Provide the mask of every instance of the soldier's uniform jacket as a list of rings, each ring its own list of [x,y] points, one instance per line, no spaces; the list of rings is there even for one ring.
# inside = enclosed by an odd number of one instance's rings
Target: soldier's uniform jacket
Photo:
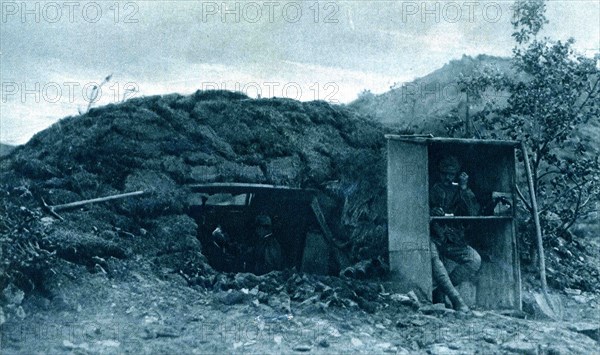
[[[430,209],[440,207],[447,214],[452,214],[455,216],[474,216],[479,214],[479,205],[474,194],[469,188],[462,190],[459,186],[436,183],[432,188],[430,192]],[[436,221],[431,224],[433,240],[438,246],[447,246],[448,244],[458,246],[466,246],[467,244],[464,238],[464,225],[457,221],[452,221],[442,222]]]
[[[263,274],[275,270],[282,270],[283,258],[281,246],[273,234],[270,233],[259,238],[258,244],[255,250],[256,270],[256,274]]]

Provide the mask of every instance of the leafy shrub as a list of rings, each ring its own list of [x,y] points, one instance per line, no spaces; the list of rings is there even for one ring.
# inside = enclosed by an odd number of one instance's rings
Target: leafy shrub
[[[11,194],[18,196],[23,190],[14,189],[10,190],[6,187],[1,187],[0,192],[3,196],[0,202],[0,214],[2,218],[0,222],[0,290],[5,289],[10,283],[26,291],[43,288],[43,282],[54,264],[56,260],[55,254],[44,247],[46,236],[46,228],[38,221],[41,216],[41,211],[32,210],[24,206],[19,206],[13,203]],[[26,187],[21,187],[27,191]]]

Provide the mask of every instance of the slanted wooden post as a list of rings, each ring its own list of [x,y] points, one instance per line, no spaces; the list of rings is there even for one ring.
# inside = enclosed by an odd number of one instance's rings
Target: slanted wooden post
[[[56,213],[56,211],[61,210],[77,207],[88,204],[107,201],[110,200],[123,198],[133,196],[141,195],[145,193],[145,191],[136,191],[132,192],[114,195],[104,197],[85,200],[69,203],[52,206],[46,204],[46,202],[42,199],[43,204],[45,209],[54,216],[61,220],[64,220],[61,216]]]

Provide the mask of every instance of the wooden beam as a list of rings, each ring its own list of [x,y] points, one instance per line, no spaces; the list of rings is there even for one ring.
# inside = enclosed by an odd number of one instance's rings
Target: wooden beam
[[[438,137],[428,138],[420,136],[410,136],[402,135],[386,134],[385,138],[389,140],[396,140],[410,142],[418,144],[444,143],[447,144],[459,144],[482,145],[502,146],[515,147],[519,146],[519,142],[506,140],[477,139],[455,138],[448,138]]]
[[[114,195],[98,198],[86,200],[52,206],[47,206],[53,211],[71,208],[93,203],[102,202],[110,200],[128,197],[132,196],[141,195],[145,193],[145,191],[136,191],[132,192]]]

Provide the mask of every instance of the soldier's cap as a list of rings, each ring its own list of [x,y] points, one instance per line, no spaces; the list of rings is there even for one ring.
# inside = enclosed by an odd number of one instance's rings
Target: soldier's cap
[[[457,173],[460,169],[460,164],[457,158],[454,156],[449,155],[444,157],[439,160],[438,167],[440,172],[453,173]]]
[[[272,225],[271,218],[267,215],[261,214],[256,217],[255,222],[257,227],[260,226],[270,227]]]

